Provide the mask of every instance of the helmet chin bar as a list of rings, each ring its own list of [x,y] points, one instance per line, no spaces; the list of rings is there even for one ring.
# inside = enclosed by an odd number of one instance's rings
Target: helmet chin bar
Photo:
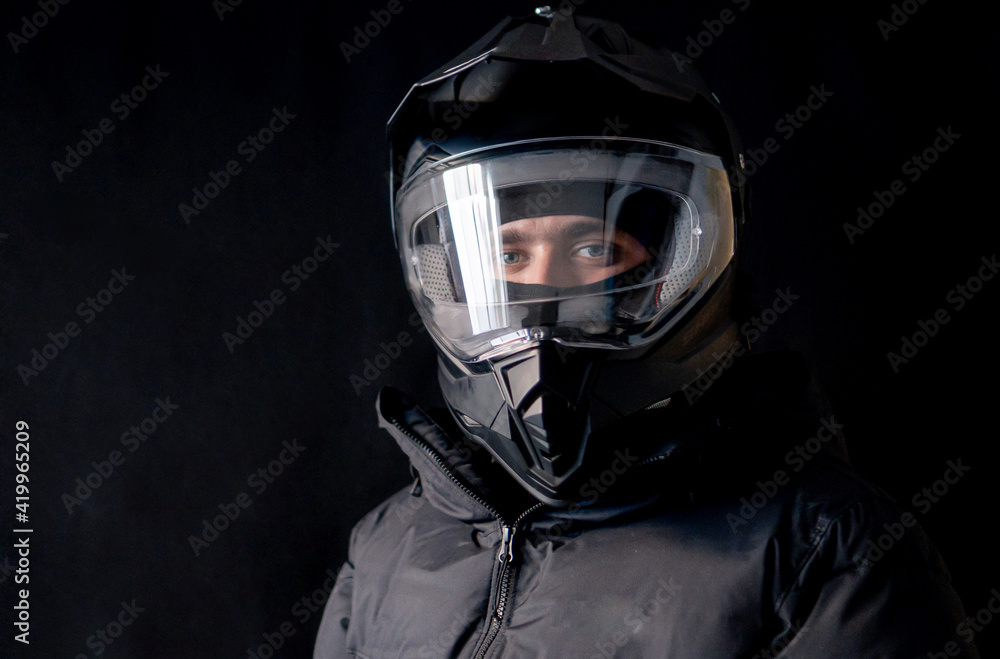
[[[599,351],[571,349],[548,340],[513,354],[481,365],[481,372],[472,374],[452,359],[442,357],[439,378],[447,402],[457,422],[470,438],[482,445],[536,498],[550,505],[563,506],[573,501],[573,486],[583,463],[594,424],[608,419],[594,419],[589,393],[602,356]]]
[[[738,325],[730,315],[733,279],[729,270],[712,294],[678,327],[650,349],[638,351],[627,357],[619,352],[592,348],[569,348],[548,339],[492,360],[465,362],[439,349],[439,382],[452,416],[470,439],[483,446],[534,498],[558,508],[582,500],[581,487],[595,474],[612,466],[616,450],[669,437],[671,429],[664,427],[657,437],[635,437],[615,430],[619,422],[645,414],[647,408],[672,396],[681,398],[670,405],[678,414],[685,405],[682,389],[707,371],[717,356],[729,351],[739,339]],[[640,447],[638,458],[648,457]]]
[[[542,485],[555,491],[582,463],[590,428],[587,401],[594,365],[591,361],[574,358],[574,354],[558,345],[547,342],[496,362],[491,365],[506,401],[510,434],[529,469],[529,474]]]

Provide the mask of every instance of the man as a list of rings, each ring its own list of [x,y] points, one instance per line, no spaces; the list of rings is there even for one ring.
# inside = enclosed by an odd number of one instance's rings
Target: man
[[[615,24],[540,8],[534,16],[504,21],[455,60],[413,87],[391,120],[393,225],[407,283],[440,355],[439,380],[450,414],[431,417],[397,391],[383,389],[378,404],[381,422],[412,460],[416,481],[368,514],[353,530],[350,551],[324,615],[315,657],[873,657],[978,656],[975,648],[953,636],[963,611],[943,564],[914,519],[848,467],[837,422],[815,393],[801,360],[785,353],[753,353],[752,307],[736,266],[748,205],[738,137],[714,97],[688,65],[640,43]],[[775,312],[795,302],[791,292],[776,292]]]

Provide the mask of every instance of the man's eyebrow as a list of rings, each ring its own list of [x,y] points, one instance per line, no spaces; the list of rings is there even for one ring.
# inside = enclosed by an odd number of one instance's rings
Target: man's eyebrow
[[[502,239],[504,243],[519,243],[526,242],[527,239],[525,234],[519,229],[511,227],[509,228],[501,227],[501,233]]]
[[[553,230],[544,232],[542,239],[547,239],[565,237],[573,238],[594,233],[605,233],[605,221],[595,218],[578,218],[560,224]],[[522,243],[538,238],[537,233],[528,233],[519,228],[508,225],[501,225],[501,235],[504,243]]]
[[[592,233],[605,233],[605,222],[600,219],[578,219],[573,221],[566,226],[560,228],[560,233],[571,237],[575,237]]]

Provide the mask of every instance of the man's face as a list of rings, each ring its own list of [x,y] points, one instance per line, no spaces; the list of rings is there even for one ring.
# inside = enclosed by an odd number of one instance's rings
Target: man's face
[[[503,277],[508,282],[527,284],[543,284],[555,287],[571,287],[594,283],[621,273],[639,265],[651,256],[646,248],[631,235],[617,228],[606,228],[604,220],[580,215],[559,215],[519,219],[501,225]]]

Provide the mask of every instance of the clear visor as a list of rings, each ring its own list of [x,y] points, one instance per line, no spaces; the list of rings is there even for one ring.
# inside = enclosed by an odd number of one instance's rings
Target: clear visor
[[[630,348],[655,339],[665,332],[720,274],[733,254],[732,197],[720,158],[665,144],[626,140],[605,140],[613,148],[592,149],[593,139],[574,140],[541,140],[487,149],[425,165],[405,181],[396,198],[396,218],[401,252],[410,288],[425,323],[442,345],[464,360],[489,357],[521,347],[524,343],[548,339],[572,346]]]

